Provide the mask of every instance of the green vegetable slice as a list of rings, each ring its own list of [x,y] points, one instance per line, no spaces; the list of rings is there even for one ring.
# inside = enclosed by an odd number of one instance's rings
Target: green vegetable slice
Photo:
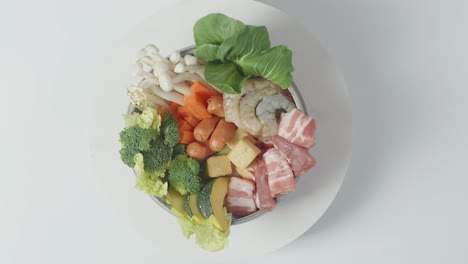
[[[197,201],[199,212],[200,210],[201,215],[217,228],[221,230],[227,230],[229,227],[228,221],[225,216],[223,212],[224,208],[223,206],[225,198],[227,194],[229,182],[229,178],[225,177],[219,177],[212,180],[206,184],[198,195]]]

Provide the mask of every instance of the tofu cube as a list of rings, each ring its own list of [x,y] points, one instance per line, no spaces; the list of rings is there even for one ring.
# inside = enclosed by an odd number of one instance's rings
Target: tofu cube
[[[234,165],[241,170],[246,168],[255,158],[261,152],[259,148],[255,146],[251,140],[247,137],[243,137],[232,149],[227,156]]]
[[[241,139],[245,137],[246,137],[253,142],[256,141],[252,138],[253,137],[243,130],[239,129],[237,129],[235,133],[226,143],[227,146],[232,150],[239,141]]]
[[[232,166],[230,161],[227,156],[228,155],[222,155],[218,156],[213,156],[207,159],[206,163],[207,173],[208,177],[214,178],[215,177],[224,176],[232,174]]]

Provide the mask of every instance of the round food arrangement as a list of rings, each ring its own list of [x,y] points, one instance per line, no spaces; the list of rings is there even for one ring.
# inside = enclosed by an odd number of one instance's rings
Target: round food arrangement
[[[156,45],[148,44],[136,53],[135,83],[128,88],[130,103],[127,113],[123,117],[124,126],[119,135],[121,160],[124,164],[133,169],[136,175],[136,188],[152,197],[156,202],[177,218],[183,236],[189,238],[193,235],[197,244],[206,251],[219,251],[227,246],[231,225],[241,224],[259,217],[264,213],[275,209],[278,199],[297,188],[299,177],[314,167],[316,161],[309,151],[315,144],[316,121],[304,109],[296,91],[292,76],[293,68],[292,51],[283,45],[272,46],[266,26],[247,25],[240,21],[220,13],[211,13],[199,19],[193,26],[193,35],[196,46],[174,51],[166,57],[161,55]]]

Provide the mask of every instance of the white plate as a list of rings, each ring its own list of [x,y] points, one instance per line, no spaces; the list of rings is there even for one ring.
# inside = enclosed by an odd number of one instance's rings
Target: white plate
[[[329,206],[340,188],[350,159],[351,149],[351,110],[350,99],[341,75],[318,40],[280,11],[264,4],[248,0],[236,1],[202,0],[183,2],[164,10],[145,20],[131,31],[115,48],[105,66],[102,80],[96,92],[90,118],[90,146],[96,174],[103,192],[107,194],[114,208],[149,242],[168,253],[186,254],[192,257],[199,256],[223,260],[262,254],[273,251],[296,239],[314,224]],[[129,101],[126,95],[126,89],[132,82],[133,63],[137,50],[149,43],[155,43],[166,56],[173,50],[194,44],[192,32],[193,25],[201,17],[212,12],[220,12],[240,20],[247,24],[266,25],[273,45],[285,44],[293,51],[294,79],[302,95],[308,113],[316,119],[319,126],[316,136],[317,145],[310,150],[318,162],[313,169],[301,177],[296,191],[289,194],[278,205],[274,211],[249,222],[232,227],[229,246],[220,252],[212,253],[201,250],[193,241],[187,241],[182,235],[175,218],[166,212],[147,196],[134,188],[135,178],[131,170],[120,161],[119,152],[118,133],[124,127],[121,115],[126,112]]]

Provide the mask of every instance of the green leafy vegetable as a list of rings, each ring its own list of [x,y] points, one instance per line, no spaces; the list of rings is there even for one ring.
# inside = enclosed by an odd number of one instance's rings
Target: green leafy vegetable
[[[223,58],[225,57],[230,60],[234,60],[243,56],[260,52],[269,49],[271,45],[269,39],[269,35],[266,27],[262,26],[258,26],[246,25],[241,32],[230,37],[225,40],[220,46],[218,56]]]
[[[244,75],[239,70],[234,63],[228,62],[224,63],[218,62],[208,62],[205,67],[205,79],[209,81],[213,85],[217,87],[227,93],[233,94],[240,93],[242,87],[244,83],[249,77]]]
[[[214,14],[210,14],[198,20],[194,27],[194,36],[197,47],[195,54],[198,57],[208,61],[204,71],[205,79],[210,83],[227,93],[239,93],[246,79],[256,76],[261,76],[271,81],[286,90],[292,83],[292,52],[285,46],[269,47],[271,46],[267,29],[263,26],[259,26],[245,25],[241,22],[219,13]]]
[[[224,232],[216,228],[211,224],[207,221],[203,223],[197,222],[197,221],[186,216],[178,216],[177,219],[182,231],[182,233],[187,239],[194,235],[196,236],[195,242],[202,248],[208,251],[218,251],[224,249],[228,244],[228,238],[230,231],[229,229]],[[224,209],[224,213],[225,213],[230,225],[232,220],[232,216]]]
[[[144,168],[145,166],[143,154],[137,153],[134,158],[135,165],[134,169],[137,175],[136,188],[150,195],[158,197],[162,197],[166,195],[168,187],[168,183],[163,181],[161,177],[165,174],[152,173],[146,172]]]
[[[291,72],[293,71],[293,67],[291,63],[292,59],[292,52],[285,46],[280,45],[258,53],[249,54],[242,57],[236,62],[241,65],[242,65],[244,72],[251,75],[263,76],[265,78],[271,81],[284,89],[285,88],[289,87],[292,82],[292,77]]]
[[[161,124],[161,117],[154,108],[147,108],[137,117],[136,121],[137,125],[143,128],[152,129],[158,133],[159,133],[159,128]]]
[[[222,58],[218,58],[219,45],[209,44],[205,44],[200,46],[195,50],[195,56],[199,57],[197,58],[202,58],[209,61],[213,61]]]
[[[205,44],[212,44],[219,45],[227,38],[235,34],[243,29],[244,25],[243,23],[239,21],[222,14],[210,14],[197,21],[194,26],[194,36],[195,42],[197,46],[201,46]]]
[[[126,127],[136,126],[137,124],[137,119],[139,115],[139,113],[135,112],[129,115],[123,115],[123,116],[125,123]]]
[[[178,155],[171,161],[169,169],[169,174],[168,179],[170,183],[179,193],[183,195],[188,194],[193,194],[198,192],[202,189],[202,184],[201,179],[199,175],[200,171],[200,165],[198,161],[194,159],[188,157],[184,155]]]
[[[148,129],[152,129],[157,133],[155,134],[159,133],[159,128],[161,124],[161,116],[157,114],[156,110],[152,108],[147,108],[140,114],[136,112],[128,115],[123,115],[124,120],[126,125],[126,127],[138,126],[142,128]]]

